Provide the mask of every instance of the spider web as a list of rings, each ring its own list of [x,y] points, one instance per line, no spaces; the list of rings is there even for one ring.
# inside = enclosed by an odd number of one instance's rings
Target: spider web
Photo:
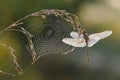
[[[70,32],[77,29],[75,28],[80,25],[79,20],[78,22],[78,17],[75,15],[67,12],[63,10],[53,9],[55,10],[51,10],[45,9],[47,10],[42,10],[38,12],[28,15],[22,18],[6,28],[0,34],[4,32],[14,30],[14,31],[18,31],[24,34],[25,35],[28,42],[28,44],[26,46],[27,50],[31,53],[33,61],[32,63],[33,63],[40,57],[49,54],[65,54],[69,52],[69,51],[74,48],[70,46],[63,43],[62,40],[62,39],[66,37],[70,37]]]

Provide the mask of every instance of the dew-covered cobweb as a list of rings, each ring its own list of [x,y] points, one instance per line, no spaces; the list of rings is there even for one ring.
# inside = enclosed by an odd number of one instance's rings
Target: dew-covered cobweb
[[[9,26],[0,33],[2,33],[6,31],[16,31],[20,32],[25,35],[26,39],[27,39],[28,43],[26,46],[26,48],[32,55],[33,61],[37,60],[38,57],[42,57],[43,55],[52,54],[66,54],[66,52],[74,48],[68,45],[63,43],[62,40],[62,39],[66,37],[70,37],[70,32],[77,29],[75,28],[80,25],[79,20],[78,22],[78,17],[75,15],[67,12],[63,10],[57,10],[59,9],[51,10],[45,9],[47,10],[42,10],[38,12],[33,13],[22,18],[17,21]]]

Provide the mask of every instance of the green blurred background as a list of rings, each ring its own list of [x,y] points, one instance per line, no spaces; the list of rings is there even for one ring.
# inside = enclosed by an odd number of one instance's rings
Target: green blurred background
[[[78,16],[82,26],[82,28],[85,28],[88,32],[90,34],[97,32],[100,32],[106,30],[112,30],[113,32],[113,34],[109,37],[99,42],[89,50],[90,56],[90,63],[86,65],[87,64],[84,64],[85,49],[80,49],[82,54],[77,55],[74,55],[74,59],[75,57],[79,57],[77,65],[79,62],[81,66],[86,69],[83,72],[85,75],[84,76],[85,78],[81,80],[104,80],[99,78],[101,75],[108,74],[112,75],[110,76],[108,76],[105,80],[116,80],[120,80],[120,53],[120,26],[120,1],[118,0],[0,0],[0,31],[7,27],[7,26],[11,24],[17,20],[29,14],[39,11],[43,9],[60,9],[65,10],[72,13],[76,14]],[[9,72],[17,73],[16,71],[12,71],[14,70],[12,65],[8,49],[4,48],[5,47],[0,46],[0,70],[6,71]],[[16,47],[15,48],[17,52],[15,53],[20,53],[22,49],[21,46],[25,44],[19,44],[19,41],[23,40],[21,39],[16,39],[18,38],[16,34],[15,39],[13,35],[6,36],[5,38],[6,33],[1,39],[0,41],[1,41],[14,47]],[[30,67],[25,67],[24,69],[26,72],[23,80],[41,80],[40,77],[40,73],[31,69],[31,65]],[[2,74],[0,74],[0,76],[2,75],[3,78],[0,78],[0,80],[12,80],[13,78],[6,76],[5,76]],[[55,80],[73,80],[71,79],[66,79],[59,78]],[[16,54],[20,60],[23,58],[19,57],[20,54]],[[85,72],[86,71],[87,74],[87,71],[89,68],[91,71],[92,72],[89,71],[87,75]],[[30,58],[29,58],[25,61],[30,62],[31,62]],[[25,59],[23,61],[20,61],[21,65],[23,63]],[[100,74],[100,71],[104,71],[102,72]],[[86,77],[89,76],[89,78]],[[27,55],[30,57],[28,54]],[[93,78],[95,77],[96,79]],[[97,77],[98,77],[98,79],[96,78]]]

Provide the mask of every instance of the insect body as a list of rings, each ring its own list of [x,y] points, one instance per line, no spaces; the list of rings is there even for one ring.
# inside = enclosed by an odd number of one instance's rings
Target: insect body
[[[88,48],[89,47],[91,47],[95,44],[100,40],[105,38],[111,35],[112,33],[112,31],[108,30],[103,32],[102,32],[89,35],[88,35],[86,31],[83,31],[81,34],[77,32],[72,31],[70,34],[72,38],[64,38],[62,41],[65,43],[74,47],[85,47],[86,45],[87,53],[87,61],[89,61]]]
[[[70,33],[70,34],[72,38],[64,38],[62,41],[65,43],[75,47],[85,47],[86,46],[86,42],[84,36],[84,34],[81,34],[79,37],[79,33],[73,31],[73,32]],[[102,32],[89,35],[88,36],[88,47],[91,47],[95,44],[100,40],[105,38],[111,35],[112,33],[112,31],[107,31],[109,30]]]

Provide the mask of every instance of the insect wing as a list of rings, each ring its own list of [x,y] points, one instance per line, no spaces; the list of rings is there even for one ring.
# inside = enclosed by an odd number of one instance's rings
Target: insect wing
[[[83,34],[79,35],[79,33],[77,32],[72,31],[70,34],[72,38],[83,38]]]
[[[105,31],[103,32],[97,33],[89,35],[88,47],[91,47],[95,44],[100,40],[105,38],[111,35],[112,33],[112,31]]]
[[[86,45],[85,40],[80,39],[68,38],[64,38],[62,41],[65,43],[75,47],[85,47]]]
[[[89,47],[91,47],[99,41],[99,39],[90,39],[89,37],[88,46]]]

